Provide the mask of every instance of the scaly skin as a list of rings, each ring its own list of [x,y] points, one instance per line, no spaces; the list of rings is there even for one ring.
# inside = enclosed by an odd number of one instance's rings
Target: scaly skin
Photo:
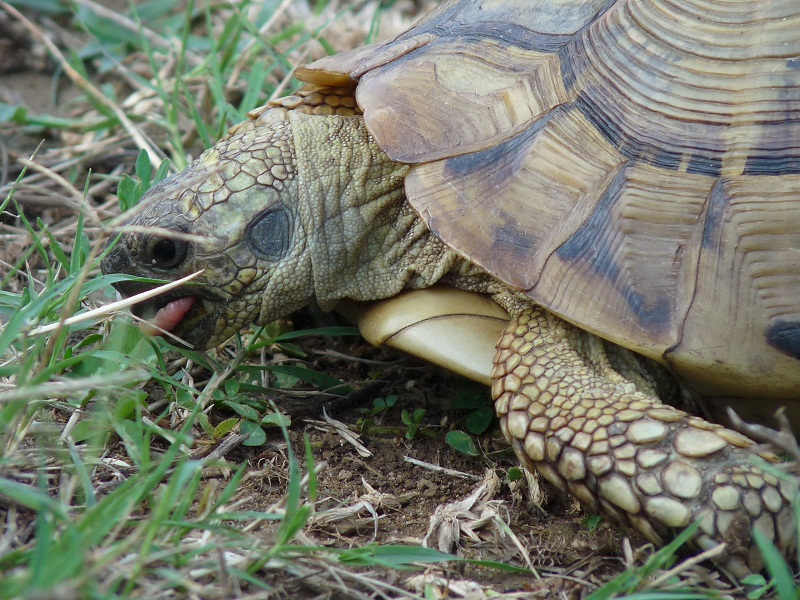
[[[762,567],[749,532],[754,525],[789,555],[795,542],[790,487],[750,463],[754,443],[738,434],[666,406],[649,389],[640,389],[612,368],[599,338],[579,331],[461,259],[433,236],[405,201],[401,186],[407,167],[391,162],[375,144],[359,116],[315,116],[288,109],[309,103],[302,98],[254,115],[254,119],[232,129],[230,136],[205,153],[183,173],[153,189],[128,224],[156,226],[206,236],[205,242],[171,245],[157,234],[126,233],[104,261],[103,271],[172,279],[206,268],[198,283],[138,311],[148,317],[169,301],[192,295],[200,298],[173,332],[200,349],[219,344],[249,323],[265,324],[315,299],[327,309],[341,299],[370,300],[390,297],[407,288],[426,288],[441,280],[468,290],[491,293],[513,317],[498,345],[493,391],[503,431],[527,469],[537,469],[555,485],[575,495],[587,508],[637,528],[656,542],[699,519],[701,528],[694,541],[703,549],[721,540],[729,543],[723,563],[739,575]],[[117,286],[127,296],[146,286],[122,283]],[[261,220],[269,210],[284,215],[266,227]]]
[[[749,534],[754,527],[788,555],[797,543],[792,506],[793,487],[753,464],[753,442],[737,433],[665,405],[654,396],[638,390],[611,367],[599,339],[577,329],[539,307],[531,307],[512,318],[497,347],[492,391],[503,433],[526,468],[535,469],[558,488],[577,497],[590,510],[637,528],[657,545],[697,520],[701,528],[693,541],[704,550],[724,540],[728,545],[723,564],[739,576],[763,568],[761,557]],[[758,454],[770,462],[777,460],[770,454]]]

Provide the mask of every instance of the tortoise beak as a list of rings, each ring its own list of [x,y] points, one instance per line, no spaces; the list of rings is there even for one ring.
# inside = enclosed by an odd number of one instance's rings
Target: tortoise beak
[[[118,243],[114,244],[117,238],[113,238],[108,242],[107,249],[110,248],[101,263],[101,270],[103,274],[110,274],[119,273],[134,274],[135,263],[133,260],[127,245],[123,243]]]
[[[202,349],[206,348],[209,340],[213,337],[221,309],[219,303],[221,299],[207,290],[202,286],[191,283],[138,303],[131,307],[131,313],[140,319],[140,329],[147,335],[159,336],[168,333],[168,340],[175,346]],[[127,244],[122,239],[106,254],[101,263],[101,271],[105,274],[125,274],[135,276],[157,277],[157,275],[143,273],[141,266],[134,258]],[[119,281],[112,284],[123,298],[128,298],[154,289],[158,285],[137,281]]]

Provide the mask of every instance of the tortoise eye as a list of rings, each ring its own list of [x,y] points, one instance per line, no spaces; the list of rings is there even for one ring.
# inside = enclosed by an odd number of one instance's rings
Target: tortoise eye
[[[262,258],[269,260],[277,260],[284,256],[288,250],[291,242],[291,218],[289,212],[283,205],[279,204],[264,212],[251,222],[246,233],[246,237],[255,253]]]
[[[185,259],[188,247],[188,243],[182,240],[178,240],[166,238],[154,239],[148,248],[147,261],[151,266],[161,268],[170,268],[179,264]]]

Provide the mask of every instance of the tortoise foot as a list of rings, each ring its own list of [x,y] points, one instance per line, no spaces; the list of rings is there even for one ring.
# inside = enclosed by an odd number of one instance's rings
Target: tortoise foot
[[[776,456],[754,451],[754,442],[735,432],[694,417],[661,402],[654,395],[640,390],[611,368],[601,342],[542,309],[530,309],[511,321],[501,338],[495,359],[493,394],[503,432],[527,469],[535,469],[560,489],[575,496],[588,509],[635,528],[657,544],[697,521],[701,524],[692,542],[703,550],[725,541],[727,545],[721,564],[738,576],[762,569],[762,560],[751,534],[757,528],[787,556],[795,549],[797,532],[791,504],[796,487],[757,466],[758,457],[774,463]]]

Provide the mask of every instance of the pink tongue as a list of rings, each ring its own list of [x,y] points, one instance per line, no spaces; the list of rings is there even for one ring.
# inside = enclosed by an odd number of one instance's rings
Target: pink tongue
[[[140,329],[145,335],[152,336],[159,336],[165,331],[170,331],[180,323],[196,301],[196,297],[185,297],[169,303],[158,311],[154,317],[149,321],[140,323]]]

